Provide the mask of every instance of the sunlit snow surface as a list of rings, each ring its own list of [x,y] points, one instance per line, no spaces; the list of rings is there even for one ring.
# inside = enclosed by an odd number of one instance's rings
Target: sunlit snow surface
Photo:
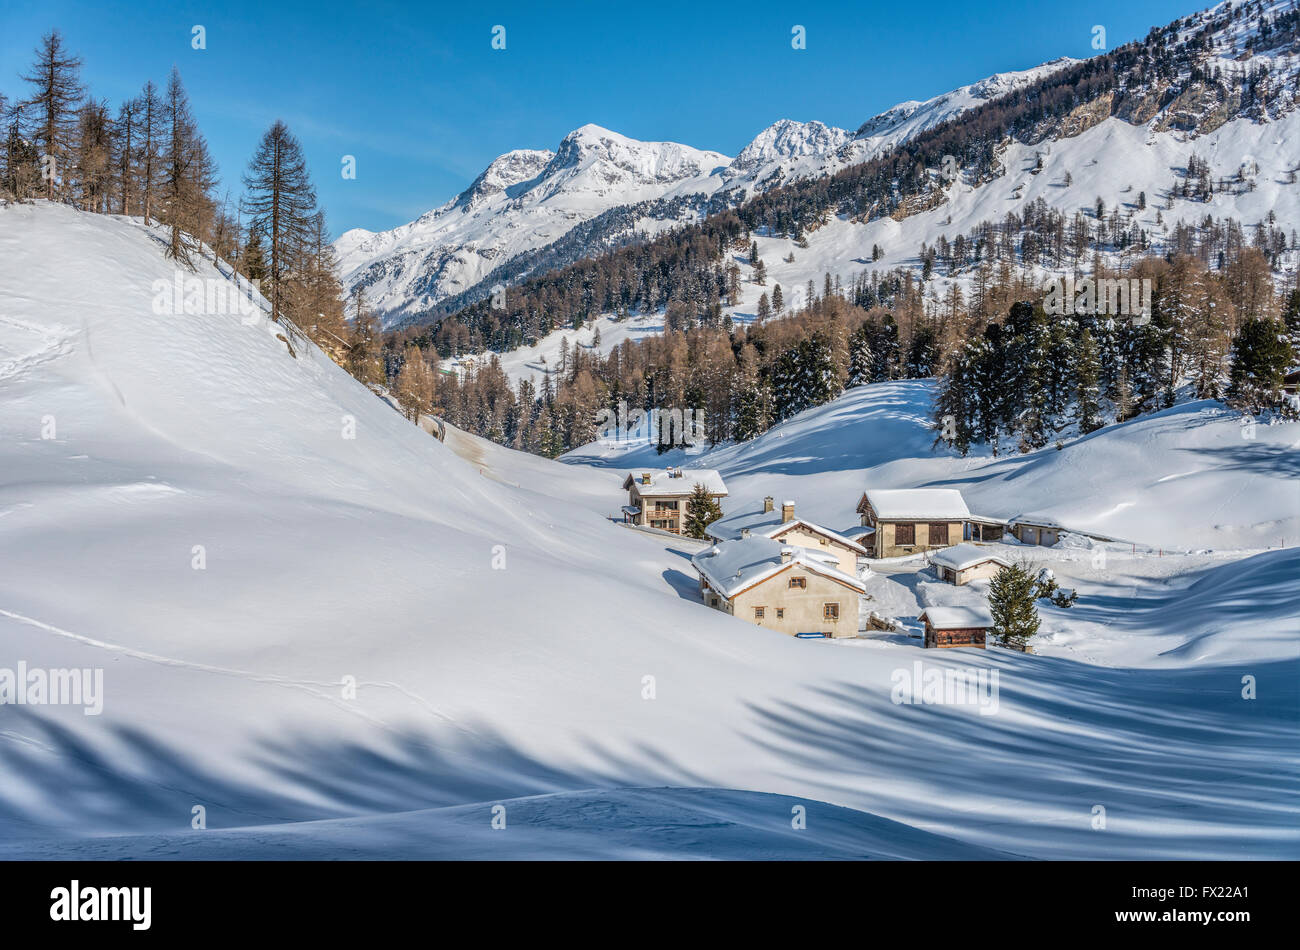
[[[1297,548],[1263,550],[1296,525],[1294,427],[1262,428],[1255,450],[1243,444],[1234,419],[1209,406],[1190,405],[1028,457],[961,460],[930,449],[926,382],[870,387],[752,442],[699,457],[728,478],[730,512],[770,494],[795,498],[801,514],[843,528],[865,485],[962,487],[976,512],[1041,509],[1125,540],[1098,571],[1087,546],[1031,550],[1081,595],[1073,611],[1045,608],[1042,653],[923,651],[903,633],[833,643],[791,640],[700,605],[688,559],[699,547],[617,526],[621,458],[538,460],[454,432],[441,444],[410,424],[308,346],[291,357],[274,324],[246,325],[236,316],[155,314],[153,282],[175,277],[158,239],[135,222],[41,204],[0,209],[0,667],[102,668],[104,713],[87,717],[79,706],[0,706],[0,856],[337,857],[1297,857]],[[915,665],[998,671],[998,710],[893,702],[894,675]],[[976,595],[894,567],[867,579],[892,614]],[[493,805],[505,805],[506,828],[492,829]],[[206,831],[190,828],[197,805],[206,808]],[[1256,699],[1242,699],[1242,677],[1254,677]]]

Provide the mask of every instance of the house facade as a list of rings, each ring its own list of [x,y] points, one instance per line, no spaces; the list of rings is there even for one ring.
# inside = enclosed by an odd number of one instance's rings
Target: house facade
[[[874,558],[899,557],[962,543],[966,523],[971,514],[960,492],[953,489],[921,489],[881,490],[869,489],[862,496],[857,507],[862,526],[871,530],[860,539]]]
[[[706,605],[762,627],[792,636],[841,638],[857,636],[860,598],[866,588],[857,578],[839,570],[833,557],[768,538],[750,537],[721,543],[691,559],[699,574],[701,598]]]
[[[919,616],[925,627],[924,648],[942,648],[969,647],[985,649],[988,632],[993,626],[992,618],[986,609],[956,606],[952,607],[928,607]]]
[[[671,468],[663,470],[636,470],[626,473],[622,486],[628,493],[628,501],[622,510],[625,523],[650,527],[678,534],[683,534],[687,502],[697,485],[703,484],[713,499],[720,504],[728,493],[721,477],[716,470]]]
[[[846,574],[857,577],[857,558],[869,556],[867,549],[857,542],[821,525],[795,516],[795,504],[793,500],[783,502],[778,512],[773,497],[767,496],[760,511],[746,512],[720,519],[707,526],[705,532],[708,537],[719,542],[737,540],[747,537],[764,537],[834,557],[839,570]]]

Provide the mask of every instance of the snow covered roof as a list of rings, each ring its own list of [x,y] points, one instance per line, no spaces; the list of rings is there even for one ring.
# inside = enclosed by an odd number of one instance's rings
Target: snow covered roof
[[[743,536],[743,532],[748,531],[750,536],[755,536],[771,538],[795,527],[801,527],[811,532],[820,534],[865,556],[867,550],[852,539],[823,526],[801,518],[783,521],[781,511],[766,512],[761,510],[740,513],[720,519],[708,525],[705,530],[708,536],[719,541],[737,540]],[[793,506],[793,502],[786,502],[787,505]]]
[[[1008,520],[1008,523],[1013,525],[1024,524],[1056,528],[1063,528],[1060,522],[1053,518],[1039,514],[1028,514],[1022,513]]]
[[[910,489],[888,490],[877,489],[865,491],[865,499],[880,520],[941,520],[964,520],[970,513],[960,491],[953,489]]]
[[[690,495],[696,484],[703,484],[712,495],[727,495],[728,493],[722,478],[716,469],[679,469],[658,470],[642,469],[628,471],[623,483],[624,490],[636,486],[641,494],[655,496]]]
[[[946,607],[926,607],[919,616],[919,620],[927,620],[934,629],[989,628],[994,624],[991,615],[986,608],[962,606],[950,606]]]
[[[725,541],[692,557],[692,564],[716,591],[728,598],[774,575],[791,564],[842,583],[860,593],[865,592],[865,587],[858,579],[836,569],[819,553],[763,537],[751,537],[739,540]]]
[[[1003,566],[1008,566],[1008,562],[992,553],[989,549],[966,543],[938,550],[931,554],[930,560],[934,563],[959,571],[987,561],[992,561]]]
[[[972,512],[968,515],[967,520],[974,523],[989,525],[998,525],[1005,526],[1009,524],[1007,519],[992,516],[977,514]]]

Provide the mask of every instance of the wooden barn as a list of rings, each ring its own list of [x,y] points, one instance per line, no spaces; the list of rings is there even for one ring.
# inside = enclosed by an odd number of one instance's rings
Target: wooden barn
[[[994,623],[987,609],[959,606],[946,607],[928,607],[918,616],[925,626],[924,648],[943,648],[966,647],[985,649],[987,635]]]

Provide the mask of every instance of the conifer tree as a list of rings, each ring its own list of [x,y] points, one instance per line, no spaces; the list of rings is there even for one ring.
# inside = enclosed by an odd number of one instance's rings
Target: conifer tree
[[[867,384],[873,381],[874,376],[875,358],[871,348],[872,328],[870,324],[863,322],[851,335],[849,341],[849,370],[846,386],[850,388]]]
[[[773,401],[770,386],[765,379],[757,378],[738,387],[733,400],[733,436],[738,441],[747,441],[756,437],[766,431],[771,426]]]
[[[112,135],[107,103],[101,100],[89,99],[82,104],[78,117],[73,174],[77,199],[81,209],[99,213],[107,212],[113,168]]]
[[[113,174],[117,189],[119,214],[130,214],[131,203],[135,193],[136,154],[139,147],[138,134],[138,124],[139,100],[132,98],[121,104],[116,122],[113,127],[112,154]]]
[[[178,70],[173,67],[164,98],[163,113],[165,140],[162,156],[162,195],[170,236],[167,256],[189,263],[189,253],[183,235],[188,234],[200,241],[204,233],[204,224],[210,217],[214,207],[210,192],[216,180],[215,165],[211,158],[205,139],[198,130]]]
[[[689,537],[700,539],[705,537],[705,530],[708,525],[722,517],[722,510],[704,484],[697,483],[693,487],[692,492],[686,503],[683,531]]]
[[[1289,365],[1291,353],[1282,322],[1261,318],[1250,318],[1243,323],[1232,341],[1232,361],[1227,398],[1229,405],[1252,414],[1281,404],[1283,378]]]
[[[300,144],[282,120],[276,120],[263,136],[243,178],[246,191],[244,209],[250,216],[250,227],[260,231],[267,243],[269,294],[274,313],[279,313],[311,232],[311,222],[316,210],[316,197]]]
[[[60,31],[54,30],[44,36],[36,51],[31,71],[22,77],[33,88],[26,100],[31,123],[27,136],[36,148],[44,165],[42,169],[45,197],[51,200],[60,193],[71,168],[77,133],[77,110],[84,93],[79,76],[83,60],[67,51]]]
[[[165,139],[163,128],[164,104],[153,82],[147,80],[138,99],[139,131],[140,149],[138,159],[138,173],[137,190],[140,196],[142,214],[146,225],[150,225],[154,209],[161,167],[162,144]]]
[[[989,606],[993,621],[992,633],[1005,645],[1022,645],[1037,633],[1040,623],[1035,600],[1037,586],[1035,576],[1026,565],[1018,563],[1004,567],[991,579],[989,590]]]
[[[971,444],[975,407],[971,381],[972,371],[969,348],[964,348],[949,357],[945,373],[941,379],[935,403],[935,420],[938,433],[935,439],[935,445],[942,441],[956,448],[964,457],[968,452]]]
[[[1290,292],[1283,307],[1282,315],[1291,351],[1290,365],[1295,366],[1300,366],[1300,286]]]
[[[1100,391],[1098,379],[1100,370],[1097,349],[1089,330],[1085,327],[1080,334],[1074,369],[1076,384],[1075,394],[1077,418],[1080,434],[1087,434],[1099,429],[1105,424],[1101,414]]]

